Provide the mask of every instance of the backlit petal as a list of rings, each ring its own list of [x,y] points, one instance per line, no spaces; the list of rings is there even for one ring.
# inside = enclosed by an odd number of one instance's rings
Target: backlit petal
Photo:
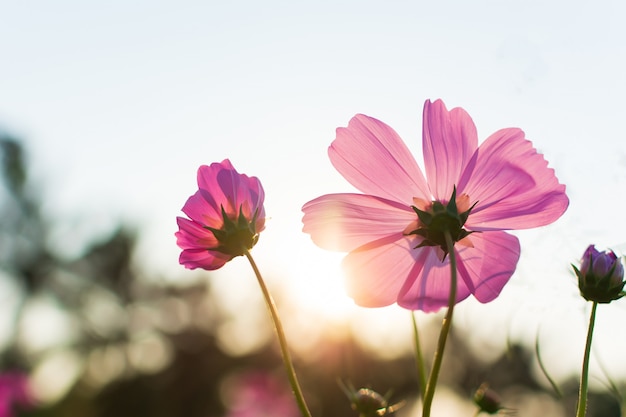
[[[198,169],[197,178],[199,189],[206,191],[205,198],[209,204],[215,208],[220,214],[223,206],[228,215],[237,215],[241,206],[246,218],[251,218],[254,214],[255,210],[259,209],[259,217],[266,217],[263,211],[264,191],[259,180],[255,177],[249,177],[236,171],[228,159],[218,163],[214,163],[209,166],[204,165]]]
[[[330,194],[319,197],[305,204],[303,208],[304,215],[303,220],[304,225],[303,232],[310,234],[315,244],[325,249],[348,252],[362,245],[378,239],[403,232],[409,223],[416,219],[416,214],[411,208],[386,199],[360,194]]]
[[[414,196],[430,199],[430,194],[424,177],[414,158],[404,143],[393,129],[379,120],[363,115],[357,115],[351,119],[347,128],[338,128],[336,132],[336,138],[332,143],[328,151],[330,159],[335,168],[354,186],[365,194],[369,194],[409,204]]]
[[[478,142],[476,128],[470,116],[461,108],[455,108],[448,111],[440,99],[432,103],[428,100],[424,104],[423,117],[423,150],[425,165],[425,169],[430,189],[436,200],[446,200],[450,198],[454,185],[458,185],[459,180],[465,166],[471,158],[477,147]]]
[[[478,301],[485,303],[496,298],[515,270],[520,253],[519,241],[516,237],[500,231],[474,233],[468,238],[472,243],[472,247],[455,245],[455,250],[457,257],[457,292],[456,303],[473,294]],[[448,305],[451,278],[449,255],[442,263],[434,249],[418,257],[413,271],[399,295],[398,304],[403,307],[410,309],[418,309],[424,311],[435,311]]]
[[[567,208],[569,201],[565,193],[565,186],[558,182],[553,169],[549,168],[546,160],[533,148],[532,143],[524,138],[524,132],[518,129],[510,128],[500,130],[492,135],[479,147],[464,173],[458,187],[458,192],[468,194],[473,202],[478,201],[465,226],[473,230],[522,229],[549,224],[559,218]]]
[[[503,231],[492,231],[481,233],[474,233],[469,236],[474,248],[459,248],[458,252],[459,256],[458,268],[459,272],[459,281],[463,281],[477,300],[483,303],[491,301],[497,297],[514,272],[520,255],[520,247],[518,238]]]
[[[451,279],[449,256],[442,262],[437,248],[431,247],[425,247],[414,251],[416,258],[413,267],[404,284],[398,296],[398,305],[411,310],[421,310],[427,312],[434,312],[447,305],[450,291]],[[463,280],[458,279],[457,286],[456,302],[460,302],[470,295],[470,291]]]
[[[202,269],[213,270],[219,268],[232,258],[232,256],[217,252],[207,249],[216,247],[218,243],[212,232],[204,228],[200,225],[187,219],[181,217],[177,217],[177,222],[180,230],[175,234],[177,239],[178,246],[183,250],[179,258],[179,262],[189,269],[204,268]]]
[[[192,269],[201,268],[207,270],[215,270],[220,268],[227,262],[232,259],[232,256],[218,252],[199,249],[182,250],[179,259],[179,263],[183,265],[188,269]]]
[[[182,249],[209,248],[216,248],[219,244],[213,233],[209,230],[206,229],[197,223],[181,217],[177,217],[177,223],[179,227],[179,231],[175,233],[177,240],[177,245]]]
[[[223,223],[223,219],[219,205],[216,206],[214,199],[208,191],[200,189],[193,195],[189,197],[182,209],[183,212],[192,220],[202,225],[216,228],[220,228]]]
[[[417,252],[412,249],[411,240],[400,233],[395,235],[380,239],[349,253],[344,259],[342,264],[346,277],[347,294],[353,298],[356,304],[365,307],[380,307],[392,304],[397,301],[398,294],[415,263],[415,256]]]
[[[224,209],[228,212],[232,211],[232,204],[228,200],[224,188],[229,189],[228,194],[233,195],[233,183],[238,182],[237,173],[228,159],[226,159],[220,163],[213,163],[209,166],[203,165],[198,168],[197,175],[197,183],[200,190],[205,190],[208,196],[207,200],[215,209],[219,214],[221,211],[220,206],[224,206]],[[225,172],[230,175],[222,175],[218,181],[218,174]]]

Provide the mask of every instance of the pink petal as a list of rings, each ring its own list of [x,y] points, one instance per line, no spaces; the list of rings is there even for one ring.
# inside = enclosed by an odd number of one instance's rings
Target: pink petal
[[[179,231],[175,233],[177,240],[177,245],[182,249],[195,249],[199,248],[203,249],[216,248],[219,244],[213,233],[209,230],[206,229],[197,223],[181,217],[177,217],[177,223],[179,227]]]
[[[434,312],[447,305],[450,291],[451,278],[449,254],[442,263],[438,247],[425,247],[414,251],[420,253],[407,279],[398,295],[398,305],[404,308],[429,312]],[[463,279],[457,279],[456,303],[460,302],[470,295],[470,291]]]
[[[243,207],[243,212],[246,218],[251,218],[258,209],[258,216],[264,219],[265,213],[263,208],[264,196],[264,191],[260,182],[256,177],[249,177],[236,171],[228,159],[219,163],[214,163],[209,166],[201,166],[198,170],[197,178],[199,189],[207,192],[203,195],[207,201],[215,210],[219,212],[221,218],[221,208],[223,206],[228,215],[237,215],[240,207]]]
[[[232,258],[232,256],[224,254],[220,252],[197,249],[188,249],[181,252],[179,259],[179,263],[183,265],[188,269],[192,269],[201,268],[207,270],[215,270],[220,268]]]
[[[347,252],[368,243],[391,235],[395,236],[402,233],[409,224],[416,219],[416,215],[408,206],[404,206],[392,201],[372,196],[357,194],[332,194],[322,196],[307,203],[303,207],[304,214],[303,221],[304,225],[303,231],[311,236],[316,245],[329,250],[345,251]]]
[[[261,206],[260,214],[257,217],[257,219],[255,223],[255,230],[257,234],[264,230],[265,226],[265,211],[263,206]]]
[[[249,177],[244,174],[239,174],[240,176],[239,188],[237,191],[237,198],[233,201],[236,208],[242,207],[244,216],[249,219],[257,212],[257,217],[263,219],[265,218],[264,204],[264,191],[260,182],[257,177]]]
[[[216,202],[213,195],[206,190],[200,189],[187,200],[182,210],[189,218],[201,225],[220,229],[223,225],[223,218],[220,207],[224,204],[224,208],[231,219],[236,219],[239,212],[234,210],[233,205],[227,202],[225,204]],[[245,217],[251,221],[256,211],[255,231],[258,233],[264,230],[265,220],[265,210],[263,204],[263,197],[260,197],[260,206],[258,206],[259,202],[257,195],[248,195],[248,199],[241,203],[242,211]],[[262,196],[262,187],[260,190]]]
[[[209,192],[203,189],[199,189],[194,195],[190,196],[181,210],[192,220],[204,226],[219,228],[223,226],[223,219],[220,207]]]
[[[359,305],[366,307],[381,307],[396,303],[399,292],[414,266],[416,261],[415,257],[420,251],[413,250],[411,244],[412,240],[399,233],[395,235],[380,239],[349,253],[344,259],[342,264],[346,277],[347,294]]]
[[[177,217],[177,222],[179,226],[179,230],[176,234],[178,246],[183,250],[180,255],[179,259],[179,263],[190,269],[202,268],[209,270],[214,270],[221,267],[232,258],[232,256],[208,249],[217,247],[218,243],[213,234],[213,233],[194,222],[184,218]]]
[[[565,186],[559,183],[552,169],[547,167],[547,161],[533,148],[532,143],[524,138],[524,132],[518,129],[510,128],[500,130],[492,135],[481,145],[468,165],[458,185],[458,192],[468,194],[472,202],[478,201],[465,226],[473,230],[524,229],[548,224],[559,218],[567,208],[569,201],[565,193]]]
[[[457,303],[472,294],[481,302],[485,303],[491,301],[497,297],[514,272],[520,253],[520,246],[517,238],[504,232],[498,231],[471,234],[469,238],[474,247],[455,246],[457,257]],[[418,258],[414,269],[398,297],[398,304],[405,308],[422,310],[428,312],[435,311],[448,305],[448,301],[451,282],[449,256],[442,263],[435,249],[431,249]]]
[[[351,184],[364,193],[373,195],[400,202],[411,203],[413,197],[418,197],[430,200],[430,193],[423,175],[415,160],[404,143],[393,129],[382,122],[364,115],[357,115],[351,119],[347,128],[338,128],[336,132],[337,136],[329,148],[329,156],[333,165]]]
[[[448,112],[442,100],[437,100],[433,103],[428,100],[424,104],[423,119],[423,150],[425,165],[425,169],[431,191],[436,200],[448,200],[453,192],[453,187],[458,183],[464,168],[472,156],[477,147],[478,143],[476,128],[470,116],[461,108],[455,108]]]
[[[458,250],[460,260],[458,264],[459,276],[465,283],[478,301],[485,303],[491,301],[497,297],[514,272],[520,256],[520,245],[517,237],[501,231],[492,231],[481,233],[472,233],[470,237],[474,248],[465,247]]]
[[[224,191],[223,187],[233,190],[233,183],[238,182],[238,174],[228,159],[218,163],[213,163],[209,166],[203,165],[198,168],[197,175],[197,181],[199,189],[207,191],[207,195],[212,196],[208,200],[215,208],[217,212],[220,212],[220,205],[225,205],[229,203],[229,207],[223,207],[228,210],[231,210],[230,204]],[[218,181],[218,175],[224,171],[227,175],[222,174],[222,177]],[[228,194],[234,194],[231,190]]]

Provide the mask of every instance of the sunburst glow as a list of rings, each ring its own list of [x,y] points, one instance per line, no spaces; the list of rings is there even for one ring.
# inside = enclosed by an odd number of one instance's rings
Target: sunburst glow
[[[346,295],[341,267],[341,260],[345,254],[321,251],[315,249],[308,252],[306,257],[299,257],[299,262],[293,267],[298,269],[292,272],[290,276],[297,276],[298,279],[289,281],[289,290],[294,299],[294,304],[303,310],[309,311],[313,310],[319,318],[332,323],[343,323],[352,315],[357,308],[353,300]]]

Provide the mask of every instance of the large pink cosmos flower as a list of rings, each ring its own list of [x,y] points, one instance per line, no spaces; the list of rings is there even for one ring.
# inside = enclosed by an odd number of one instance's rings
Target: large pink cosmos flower
[[[260,182],[256,177],[249,177],[236,171],[228,159],[218,163],[214,163],[209,166],[204,165],[199,168],[197,175],[198,191],[188,199],[182,210],[189,218],[177,217],[179,230],[176,234],[178,246],[183,250],[178,261],[188,269],[202,268],[208,270],[218,269],[233,258],[244,254],[244,250],[251,249],[257,242],[259,233],[264,229],[265,218],[264,201],[264,191]]]
[[[328,194],[304,204],[304,232],[309,233],[316,244],[325,249],[349,252],[343,262],[349,295],[360,305],[370,307],[386,306],[396,302],[402,307],[434,312],[447,304],[450,287],[449,251],[443,238],[444,228],[451,232],[458,261],[458,278],[457,303],[472,294],[484,304],[497,297],[514,272],[521,252],[518,239],[502,230],[532,228],[552,223],[563,214],[569,203],[565,191],[544,159],[517,128],[502,129],[491,135],[479,147],[475,125],[469,115],[460,107],[448,111],[441,100],[425,102],[423,116],[423,149],[426,179],[406,146],[394,130],[382,122],[364,115],[356,115],[346,128],[338,128],[336,138],[329,148],[329,157],[335,168],[354,186],[364,194]]]

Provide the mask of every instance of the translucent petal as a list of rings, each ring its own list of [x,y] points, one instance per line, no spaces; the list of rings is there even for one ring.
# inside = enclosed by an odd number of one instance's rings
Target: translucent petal
[[[511,128],[500,130],[489,137],[477,150],[462,176],[457,192],[468,194],[472,202],[478,201],[465,225],[473,230],[522,229],[546,225],[558,219],[567,208],[569,201],[565,193],[565,186],[559,183],[552,169],[548,168],[546,159],[533,148],[532,143],[524,138],[524,133],[518,129]]]
[[[477,147],[478,142],[476,128],[470,116],[461,108],[455,108],[448,111],[441,99],[431,103],[429,99],[425,103],[423,113],[423,150],[425,165],[425,169],[431,191],[437,200],[446,200],[450,198],[454,186],[458,183],[464,168],[472,156]]]
[[[201,166],[198,170],[197,178],[199,189],[207,191],[204,196],[208,203],[220,213],[223,206],[227,214],[232,215],[237,215],[241,206],[244,214],[249,220],[258,209],[258,216],[264,219],[265,215],[263,207],[264,197],[264,191],[260,182],[256,177],[249,177],[236,171],[228,159],[218,163],[214,163],[209,166]]]
[[[501,231],[482,232],[469,235],[474,248],[462,248],[458,251],[460,260],[458,264],[459,275],[476,299],[483,303],[491,301],[497,297],[514,272],[520,256],[520,245],[517,237]]]
[[[214,200],[210,193],[202,189],[190,196],[181,210],[192,220],[204,226],[207,226],[215,228],[220,228],[223,223],[223,218],[221,212],[220,206],[215,204]]]
[[[214,248],[218,246],[218,242],[217,240],[211,231],[206,229],[197,223],[181,217],[177,217],[177,223],[179,227],[179,231],[175,234],[178,246],[183,249],[195,249],[199,248],[203,249]]]
[[[304,215],[303,220],[304,225],[303,232],[310,234],[315,244],[325,249],[347,252],[378,239],[403,232],[409,223],[415,220],[416,214],[407,206],[402,206],[395,202],[372,196],[357,194],[331,194],[322,196],[305,204],[303,208]]]
[[[224,254],[220,252],[210,251],[199,249],[188,249],[181,252],[179,259],[179,263],[183,265],[188,269],[192,269],[201,268],[207,270],[215,270],[220,268],[232,258],[232,256]]]
[[[430,200],[430,193],[424,177],[414,158],[402,140],[392,128],[380,121],[364,115],[358,115],[351,119],[347,128],[338,128],[336,132],[336,138],[331,145],[328,152],[333,165],[351,184],[364,193],[400,202],[411,203],[413,197],[420,197]]]
[[[498,231],[475,233],[469,236],[473,247],[461,246],[456,245],[458,275],[457,276],[457,303],[472,294],[481,302],[486,303],[496,298],[515,270],[520,253],[520,246],[517,238],[504,232]],[[449,256],[442,263],[434,249],[422,255],[417,259],[416,265],[399,296],[398,303],[402,307],[427,311],[435,311],[448,305],[448,300],[451,282]]]
[[[380,239],[349,253],[342,263],[346,277],[347,294],[359,305],[366,307],[381,307],[397,302],[398,294],[415,263],[415,256],[419,251],[412,250],[411,239],[399,234]]]
[[[442,262],[438,248],[430,247],[425,247],[418,250],[414,251],[419,254],[411,271],[398,296],[398,304],[402,307],[413,310],[421,310],[427,312],[434,312],[448,305],[448,300],[450,291],[451,279],[449,257],[448,255]],[[456,302],[458,303],[470,295],[470,291],[463,280],[458,279],[457,284]]]

